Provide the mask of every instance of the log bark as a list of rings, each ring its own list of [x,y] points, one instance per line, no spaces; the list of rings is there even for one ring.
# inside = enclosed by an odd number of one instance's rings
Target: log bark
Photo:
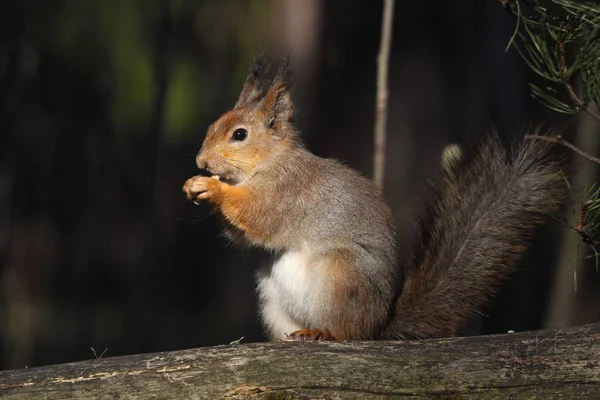
[[[399,398],[490,399],[553,398],[600,399],[600,323],[572,328],[500,335],[401,342],[263,343],[224,346],[91,360],[66,364],[0,372],[0,399],[208,399],[218,398],[303,399]]]

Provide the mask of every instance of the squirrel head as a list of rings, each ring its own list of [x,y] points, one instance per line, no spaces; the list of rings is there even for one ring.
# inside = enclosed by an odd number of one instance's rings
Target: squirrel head
[[[268,76],[271,62],[269,56],[264,53],[254,58],[242,90],[234,108],[223,115],[209,127],[204,141],[196,160],[197,166],[223,178],[231,184],[237,184],[249,177],[266,161],[296,144],[299,140],[292,123],[293,111],[294,107],[291,96],[291,56],[286,57],[272,81]]]

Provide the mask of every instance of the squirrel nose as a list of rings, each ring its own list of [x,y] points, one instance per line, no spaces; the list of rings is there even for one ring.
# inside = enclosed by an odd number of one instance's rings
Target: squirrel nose
[[[198,168],[201,169],[205,169],[210,170],[208,160],[203,156],[199,154],[196,158],[196,163]]]

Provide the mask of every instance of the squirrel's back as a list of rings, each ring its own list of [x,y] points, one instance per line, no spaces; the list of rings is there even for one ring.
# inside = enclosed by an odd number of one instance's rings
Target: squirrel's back
[[[472,158],[456,169],[435,203],[420,220],[420,231],[411,261],[407,267],[403,289],[396,306],[396,315],[383,333],[382,338],[393,339],[422,338],[453,336],[471,318],[482,309],[513,270],[528,247],[528,242],[537,226],[559,208],[565,192],[564,178],[559,163],[553,155],[547,143],[533,140],[521,141],[508,151],[502,146],[496,134],[492,133],[476,150]]]

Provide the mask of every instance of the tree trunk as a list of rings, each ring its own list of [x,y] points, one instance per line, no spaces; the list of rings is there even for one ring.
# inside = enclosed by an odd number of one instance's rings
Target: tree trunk
[[[600,323],[580,327],[501,335],[400,342],[261,343],[224,346],[100,359],[59,365],[0,372],[0,398],[5,399],[71,399],[75,398],[146,399],[204,399],[223,398],[300,399],[377,398],[512,399],[529,398],[546,399],[559,398],[600,399]]]

